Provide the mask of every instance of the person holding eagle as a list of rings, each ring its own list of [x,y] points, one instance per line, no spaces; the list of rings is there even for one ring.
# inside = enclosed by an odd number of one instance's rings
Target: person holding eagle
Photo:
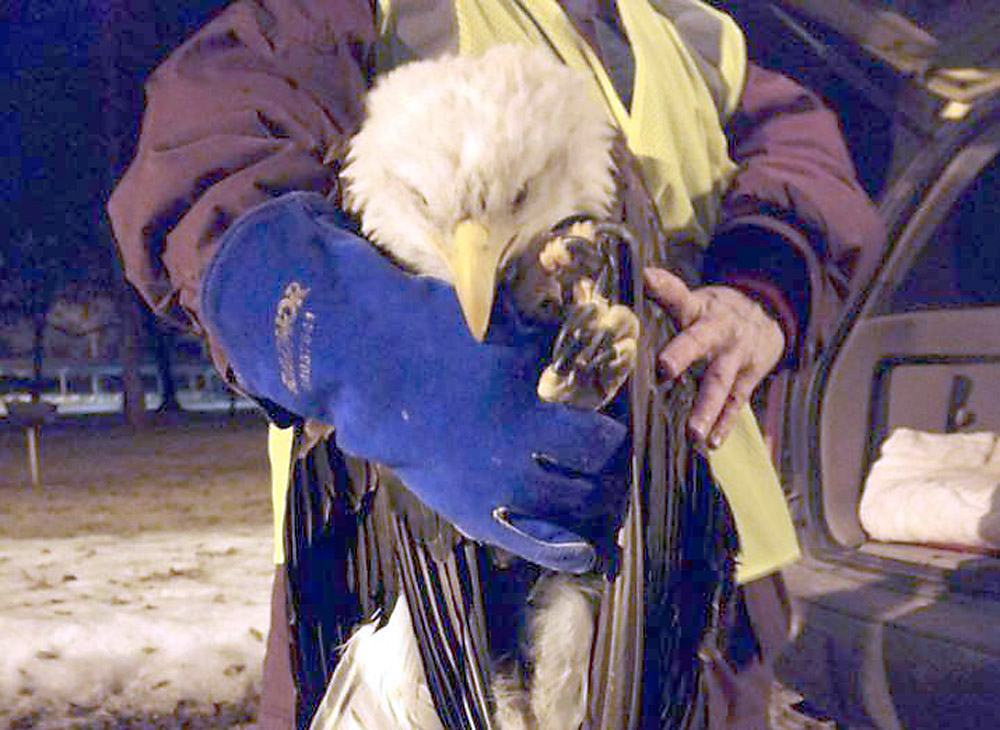
[[[277,426],[295,426],[295,457],[276,477],[283,536],[260,718],[266,728],[552,728],[763,728],[770,665],[787,629],[779,569],[799,554],[783,496],[747,400],[767,375],[810,359],[852,272],[883,238],[874,208],[858,184],[833,114],[792,81],[749,64],[741,33],[729,17],[698,0],[243,0],[235,2],[174,53],[151,77],[137,155],[108,205],[128,276],[159,314],[180,317],[206,336],[220,373],[263,406]]]

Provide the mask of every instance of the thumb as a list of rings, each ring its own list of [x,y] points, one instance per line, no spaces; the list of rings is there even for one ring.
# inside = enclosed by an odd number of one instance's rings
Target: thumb
[[[647,289],[648,295],[676,319],[682,328],[689,326],[693,321],[697,319],[700,312],[700,306],[697,299],[682,279],[664,269],[651,267],[644,269],[643,273]]]

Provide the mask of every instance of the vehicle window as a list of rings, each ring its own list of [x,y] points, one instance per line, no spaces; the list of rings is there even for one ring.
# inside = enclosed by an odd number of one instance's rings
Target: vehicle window
[[[928,309],[978,307],[1000,304],[1000,158],[995,158],[980,174],[955,204],[945,221],[918,256],[913,266],[892,297],[890,308],[895,313]]]

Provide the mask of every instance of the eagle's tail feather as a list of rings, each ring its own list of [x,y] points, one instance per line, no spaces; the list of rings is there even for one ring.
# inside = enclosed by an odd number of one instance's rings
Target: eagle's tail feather
[[[405,597],[400,596],[386,624],[380,628],[377,621],[361,626],[346,644],[324,697],[313,719],[310,730],[444,730],[431,697],[412,627],[410,613]]]
[[[586,718],[589,683],[589,669],[602,576],[578,577],[555,575],[542,580],[536,587],[536,609],[532,617],[530,650],[533,668],[531,687],[531,708],[539,730],[561,730],[580,727]]]

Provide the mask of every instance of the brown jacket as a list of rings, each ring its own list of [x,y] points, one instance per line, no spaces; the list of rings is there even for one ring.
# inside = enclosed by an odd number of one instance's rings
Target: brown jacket
[[[146,110],[136,157],[111,198],[109,210],[128,276],[157,313],[183,319],[198,332],[200,280],[222,233],[240,214],[271,197],[297,188],[336,194],[338,169],[345,140],[359,125],[365,93],[375,72],[376,36],[372,6],[361,0],[245,0],[235,3],[178,49],[148,80]],[[707,253],[707,277],[727,281],[757,294],[781,319],[789,336],[791,355],[812,351],[823,330],[823,313],[836,303],[864,251],[881,248],[883,232],[872,204],[858,183],[835,118],[816,97],[782,76],[751,66],[738,112],[730,122],[731,154],[741,167],[725,200],[719,235]],[[571,11],[582,33],[589,35],[592,2],[575,0]],[[213,345],[215,360],[224,367],[225,356]]]

